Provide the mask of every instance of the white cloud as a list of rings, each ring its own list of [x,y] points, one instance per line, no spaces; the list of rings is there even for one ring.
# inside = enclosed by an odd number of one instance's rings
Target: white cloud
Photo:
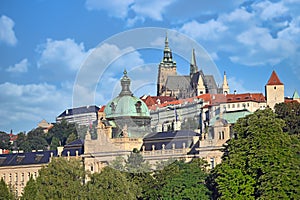
[[[17,63],[13,66],[9,66],[6,70],[6,71],[11,72],[24,73],[28,71],[29,62],[28,61],[26,57],[25,59],[24,59],[18,63]]]
[[[55,121],[55,117],[63,110],[67,107],[70,107],[70,103],[71,101],[69,91],[60,90],[56,86],[45,83],[35,84],[18,84],[8,82],[0,84],[1,95],[0,98],[1,102],[0,107],[0,127],[6,131],[13,129],[18,132],[19,131],[27,131],[35,128],[39,121],[45,119],[51,122]],[[15,125],[17,124],[22,124],[22,128]],[[21,121],[24,123],[19,123]]]
[[[89,51],[91,52],[82,65],[75,81],[73,97],[73,102],[75,106],[86,105],[92,104],[97,96],[97,102],[101,104],[107,103],[108,100],[112,98],[112,94],[114,93],[113,89],[116,84],[119,84],[119,80],[124,69],[130,70],[136,66],[139,66],[145,64],[139,52],[135,51],[135,48],[129,47],[122,49],[116,45],[112,44],[105,43]],[[97,94],[95,94],[96,88],[97,86]],[[108,85],[110,89],[106,89]]]
[[[256,14],[258,14],[264,20],[268,20],[276,17],[281,16],[288,12],[288,8],[284,6],[283,2],[273,3],[268,1],[264,1],[253,5],[254,10],[255,8]]]
[[[134,4],[134,0],[101,0],[103,1],[95,0],[86,0],[86,8],[89,10],[103,10],[107,11],[109,15],[119,18],[123,18],[126,17],[129,9],[129,7],[133,2]]]
[[[220,16],[219,20],[227,23],[228,22],[246,22],[252,18],[253,16],[254,15],[248,12],[244,9],[240,8],[237,9],[236,9],[232,12],[231,12],[228,14],[221,15],[221,18]]]
[[[7,44],[12,46],[16,45],[17,41],[17,39],[16,37],[13,29],[14,25],[14,21],[10,18],[4,15],[3,14],[0,18],[0,43],[1,41]]]
[[[205,23],[200,23],[194,20],[190,22],[184,24],[179,30],[179,31],[184,33],[192,37],[192,38],[196,38],[202,40],[215,40],[221,37],[224,32],[227,31],[228,28],[222,22],[212,19]]]
[[[38,47],[38,51],[40,55],[40,57],[38,61],[38,67],[45,68],[65,68],[73,70],[77,70],[81,67],[80,66],[89,53],[88,51],[85,51],[84,44],[82,43],[77,44],[73,39],[68,38],[64,40],[59,40],[47,39],[46,43]]]
[[[85,6],[89,10],[103,10],[107,12],[109,16],[117,18],[123,19],[127,22],[127,26],[133,26],[136,22],[141,21],[139,22],[144,22],[146,18],[151,19],[157,21],[163,21],[163,15],[165,11],[167,6],[174,2],[173,0],[166,0],[162,1],[158,0],[154,0],[150,1],[146,0],[119,0],[114,1],[110,0],[104,0],[100,1],[96,0],[86,0]]]
[[[135,1],[135,4],[132,5],[131,9],[135,12],[137,16],[141,16],[147,18],[153,19],[154,20],[161,21],[163,20],[163,16],[162,16],[167,6],[168,6],[174,1],[170,0],[163,0],[165,1],[157,0],[151,0],[153,1],[145,0],[141,0],[139,1]]]

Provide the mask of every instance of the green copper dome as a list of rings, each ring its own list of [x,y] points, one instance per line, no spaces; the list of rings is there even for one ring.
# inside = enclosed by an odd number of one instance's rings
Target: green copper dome
[[[108,103],[106,106],[104,111],[107,119],[111,118],[128,117],[149,117],[150,119],[150,114],[148,109],[145,103],[140,99],[134,96],[130,90],[130,82],[131,82],[127,74],[126,69],[123,74],[124,74],[121,80],[121,83],[122,89],[119,95]]]

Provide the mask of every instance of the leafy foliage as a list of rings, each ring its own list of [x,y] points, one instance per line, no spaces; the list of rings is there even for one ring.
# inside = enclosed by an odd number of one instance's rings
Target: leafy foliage
[[[10,138],[8,134],[4,132],[0,131],[0,149],[10,149],[11,147],[10,142]]]
[[[39,175],[36,180],[36,186],[38,189],[37,193],[35,197],[37,199],[82,199],[84,196],[84,188],[83,184],[85,176],[85,173],[82,165],[79,160],[70,159],[69,161],[64,158],[55,158],[50,162],[48,166],[44,167],[39,171]]]
[[[6,184],[2,178],[0,181],[0,200],[12,200],[14,199],[14,195],[10,192],[9,188]]]
[[[292,140],[290,136],[281,130],[285,125],[283,120],[276,118],[276,114],[270,109],[259,110],[252,114],[238,120],[234,128],[237,137],[230,140],[225,150],[222,163],[214,169],[210,179],[210,185],[214,190],[213,198],[224,199],[276,199],[280,198],[287,199],[300,199],[300,193],[299,183],[300,175],[300,168],[299,149],[299,140]]]
[[[125,175],[119,171],[109,167],[105,167],[102,171],[101,173],[95,173],[91,175],[90,180],[87,184],[86,187],[86,191],[87,199],[99,199],[100,197],[104,200],[117,199],[123,200],[124,199],[129,199],[127,200],[135,199],[136,194],[133,192],[137,190],[135,188],[136,186],[127,180]]]
[[[183,161],[176,161],[171,164],[167,166],[162,170],[156,171],[154,175],[155,183],[147,194],[150,195],[146,198],[153,199],[209,199],[209,191],[205,184],[205,181],[208,175],[205,168],[207,164],[204,160],[200,159],[194,159],[191,163],[186,163]]]
[[[36,182],[31,175],[30,178],[28,182],[27,182],[22,195],[21,200],[33,200],[37,199],[36,197],[38,190],[38,188]]]
[[[286,123],[287,124],[283,127],[283,131],[286,132],[288,132],[290,134],[300,134],[300,103],[296,102],[291,102],[293,103],[284,103],[276,104],[275,107],[275,113],[277,114],[278,118],[283,119]]]

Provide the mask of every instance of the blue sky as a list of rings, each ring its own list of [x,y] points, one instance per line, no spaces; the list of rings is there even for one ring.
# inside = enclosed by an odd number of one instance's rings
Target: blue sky
[[[226,1],[212,0],[208,1],[148,0],[101,0],[54,0],[50,1],[38,0],[25,1],[9,0],[1,0],[0,5],[0,112],[0,130],[9,132],[12,128],[14,133],[32,130],[43,118],[52,123],[63,110],[73,106],[89,104],[102,105],[119,93],[119,80],[125,67],[129,71],[128,74],[132,80],[132,89],[136,95],[149,94],[155,95],[156,89],[157,65],[161,61],[165,32],[169,33],[171,49],[175,51],[174,58],[177,62],[179,74],[188,74],[190,55],[186,54],[196,44],[204,50],[217,68],[216,79],[220,80],[220,74],[226,71],[231,91],[235,90],[239,93],[250,92],[264,92],[264,87],[272,71],[275,70],[285,86],[285,96],[291,96],[296,89],[300,93],[300,15],[300,4],[299,0],[248,1],[230,0]],[[213,73],[209,64],[205,63],[199,50],[197,60],[198,67],[209,73]],[[140,34],[131,34],[130,38],[126,38],[122,33],[140,28],[144,31]],[[194,44],[185,44],[178,36],[187,36]],[[160,29],[153,32],[145,27],[156,27]],[[130,43],[135,36],[140,45]]]

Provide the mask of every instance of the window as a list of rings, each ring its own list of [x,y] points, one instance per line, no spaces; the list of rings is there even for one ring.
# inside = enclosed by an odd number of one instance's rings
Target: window
[[[24,173],[22,173],[21,176],[21,182],[24,182]]]
[[[240,106],[240,104],[237,104],[237,108],[241,107]]]
[[[215,161],[214,158],[210,158],[211,168],[212,169],[214,169],[215,165]]]
[[[221,135],[222,133],[222,139],[226,138],[224,136],[224,131],[222,131]]]
[[[235,104],[234,105],[233,103],[232,108],[235,108]]]
[[[228,108],[230,108],[230,104],[228,104]]]
[[[18,173],[15,173],[15,182],[18,182]]]

